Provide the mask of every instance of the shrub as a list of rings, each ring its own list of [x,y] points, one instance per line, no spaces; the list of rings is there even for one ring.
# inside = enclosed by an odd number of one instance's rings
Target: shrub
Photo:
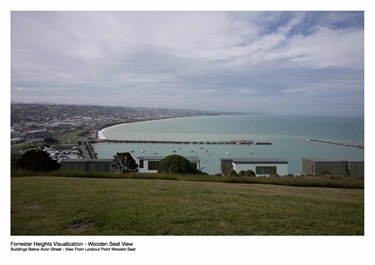
[[[237,172],[233,169],[231,169],[228,174],[229,177],[237,177],[238,176]]]
[[[252,170],[246,170],[245,175],[245,176],[252,177],[256,176],[255,172]]]
[[[60,168],[60,164],[56,161],[51,159],[48,153],[40,150],[31,149],[33,150],[26,151],[24,154],[23,153],[16,163],[15,167],[19,169],[29,170],[34,171],[48,171],[57,170]]]
[[[12,169],[17,169],[18,160],[19,160],[21,156],[18,154],[11,154],[11,169],[14,170]]]
[[[158,173],[162,173],[193,174],[199,174],[200,170],[198,170],[191,165],[190,161],[183,157],[184,156],[176,155],[170,155],[161,160],[158,169]]]
[[[138,172],[138,165],[134,159],[129,152],[125,152],[123,153],[118,153],[114,156],[114,160],[112,166],[112,167],[116,168],[116,172],[121,173],[127,173],[134,172]]]
[[[242,170],[238,173],[238,177],[239,176],[243,177],[246,176],[246,171]]]
[[[48,137],[43,139],[44,143],[48,144],[52,144],[60,142],[58,140],[52,137]]]

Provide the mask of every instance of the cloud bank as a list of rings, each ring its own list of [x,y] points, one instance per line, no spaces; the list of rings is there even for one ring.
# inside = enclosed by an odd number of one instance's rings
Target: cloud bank
[[[33,12],[13,11],[11,15],[11,100],[18,102],[44,102],[179,108],[230,111],[246,111],[327,115],[364,115],[364,12],[163,12]]]

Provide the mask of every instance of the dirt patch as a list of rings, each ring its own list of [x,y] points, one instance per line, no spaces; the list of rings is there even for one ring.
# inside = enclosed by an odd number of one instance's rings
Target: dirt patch
[[[66,230],[71,233],[81,233],[92,228],[93,228],[94,220],[92,219],[84,219],[82,220],[76,220],[70,223],[67,228]]]

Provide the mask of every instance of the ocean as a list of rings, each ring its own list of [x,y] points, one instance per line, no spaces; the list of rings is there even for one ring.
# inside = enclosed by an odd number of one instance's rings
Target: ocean
[[[173,154],[178,154],[186,156],[200,156],[202,171],[212,174],[220,173],[220,158],[278,158],[288,161],[288,168],[289,174],[297,174],[302,173],[302,158],[320,158],[341,159],[364,160],[364,150],[359,148],[308,141],[306,140],[311,138],[354,145],[364,145],[364,119],[360,117],[324,117],[302,116],[291,116],[268,114],[249,115],[211,116],[179,118],[131,123],[124,124],[106,128],[99,132],[100,137],[112,140],[196,141],[200,141],[204,144],[177,144],[125,143],[96,143],[94,148],[100,158],[111,158],[118,152],[131,152],[133,157],[148,155],[154,155],[163,156]],[[255,142],[271,142],[271,145],[214,145],[203,143],[213,141],[229,141],[232,140],[251,140]]]

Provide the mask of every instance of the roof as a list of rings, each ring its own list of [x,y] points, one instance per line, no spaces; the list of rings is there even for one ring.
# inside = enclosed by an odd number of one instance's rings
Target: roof
[[[159,161],[165,158],[167,156],[141,156],[139,157],[136,158],[142,160],[155,161]],[[191,162],[199,162],[200,160],[198,156],[182,156]]]
[[[114,160],[112,159],[67,159],[65,160],[61,160],[61,163],[74,162],[111,162]]]
[[[45,132],[49,132],[49,131],[45,129],[41,129],[39,130],[30,130],[25,132],[28,133],[38,133]]]
[[[312,161],[317,162],[363,162],[363,160],[357,160],[345,159],[341,159],[325,158],[303,158],[303,159]]]
[[[221,158],[222,162],[223,160],[232,161],[233,163],[240,164],[272,164],[288,164],[288,161],[277,158],[230,158],[232,159],[226,158]]]

